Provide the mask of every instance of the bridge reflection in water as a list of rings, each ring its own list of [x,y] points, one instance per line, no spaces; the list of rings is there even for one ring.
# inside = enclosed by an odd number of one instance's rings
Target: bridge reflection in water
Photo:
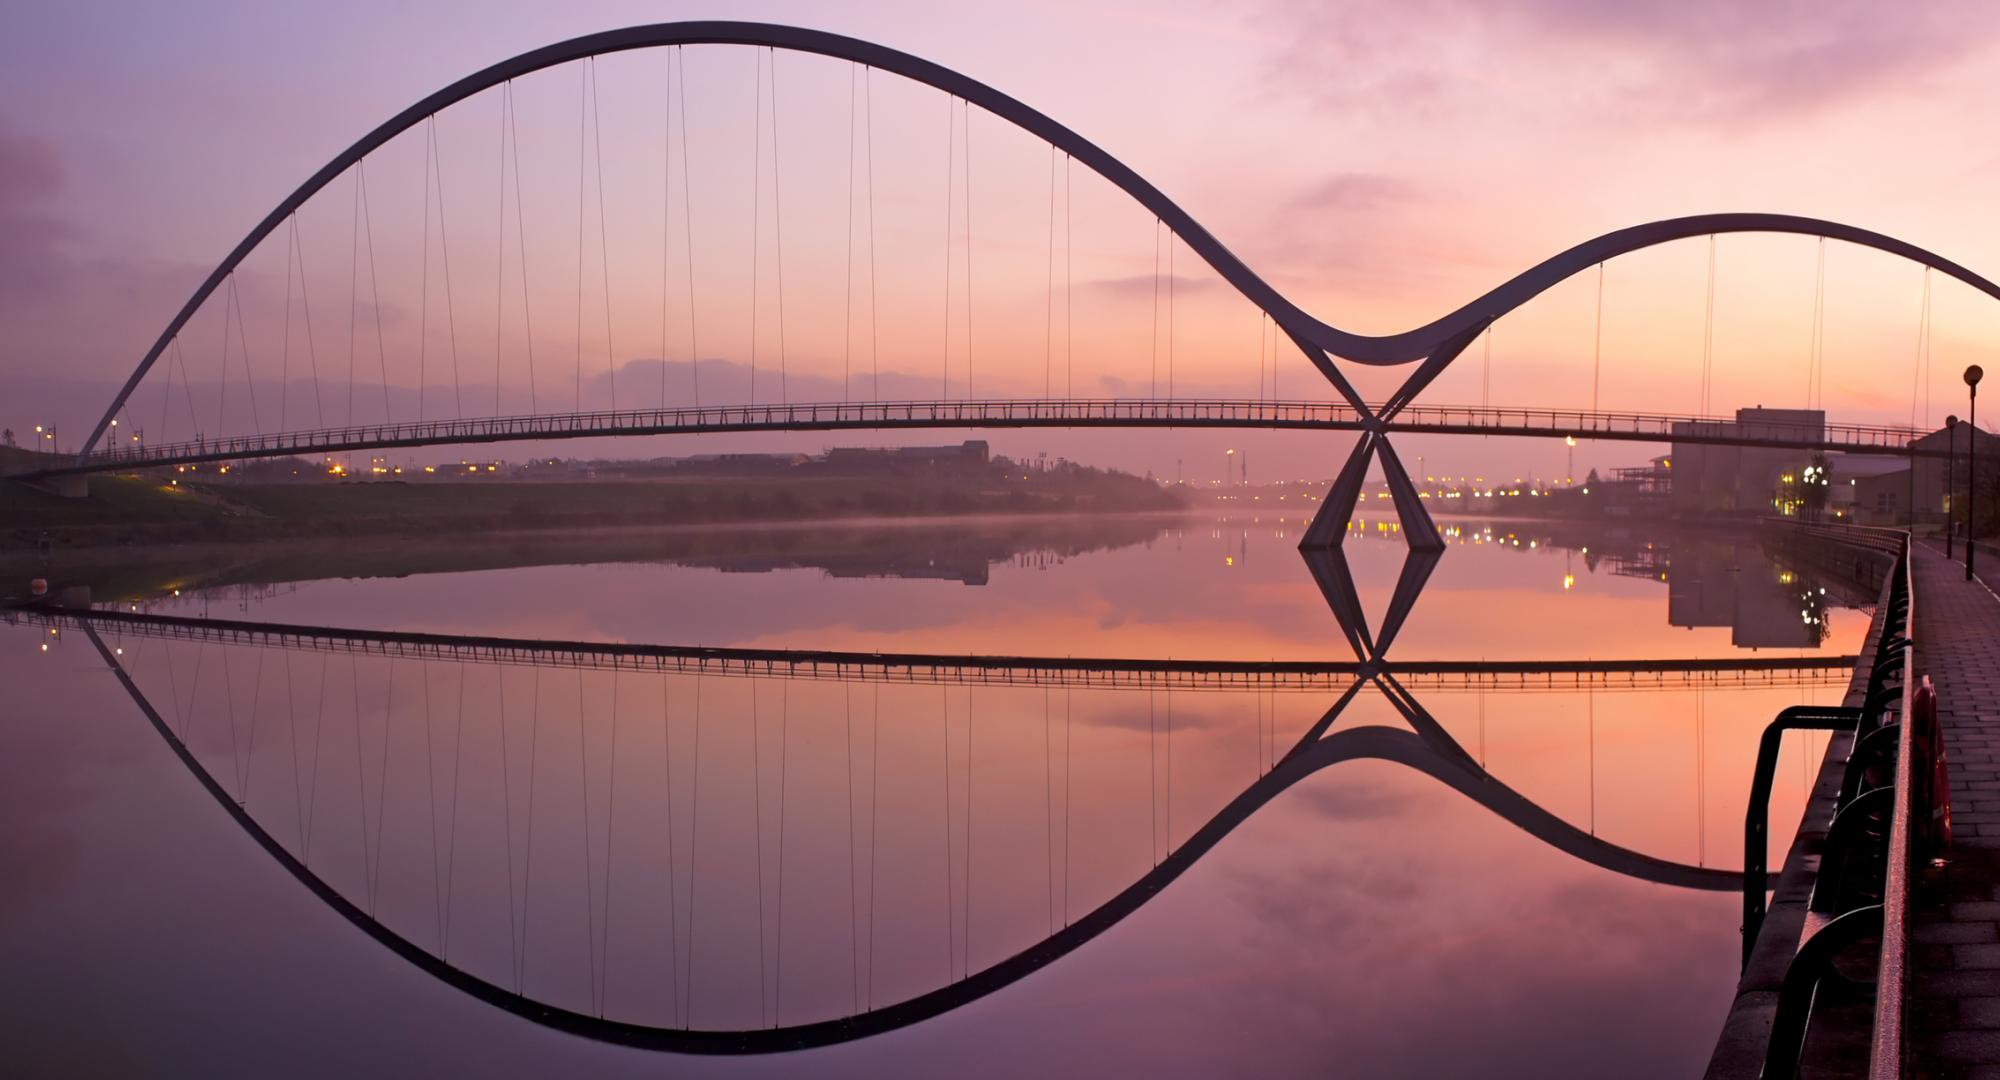
[[[987,995],[1066,955],[1136,911],[1281,793],[1333,767],[1388,762],[1428,778],[1560,852],[1617,874],[1682,889],[1735,890],[1741,875],[1703,857],[1704,766],[1683,803],[1618,836],[1597,828],[1597,793],[1653,778],[1599,775],[1596,694],[1625,688],[1671,694],[1690,717],[1711,685],[1844,685],[1852,657],[1492,665],[1392,661],[1385,654],[1436,556],[1418,551],[1407,564],[1387,615],[1371,630],[1337,552],[1308,559],[1356,654],[1353,661],[1272,664],[1030,657],[956,657],[529,641],[275,625],[111,611],[33,609],[16,617],[90,642],[183,762],[243,829],[324,902],[399,956],[460,990],[542,1024],[609,1042],[696,1053],[754,1053],[839,1042],[911,1024]],[[1515,732],[1528,731],[1546,756],[1549,721],[1584,721],[1565,742],[1588,797],[1560,788],[1533,798],[1482,763]],[[1448,692],[1477,722],[1441,723],[1413,691]],[[1697,762],[1704,725],[1687,727]],[[1698,840],[1664,846],[1661,831]]]

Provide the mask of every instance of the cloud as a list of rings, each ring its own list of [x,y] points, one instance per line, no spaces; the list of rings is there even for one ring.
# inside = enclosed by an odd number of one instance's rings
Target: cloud
[[[18,299],[50,293],[69,261],[63,246],[75,237],[77,231],[45,209],[63,187],[63,168],[53,142],[13,130],[0,119],[0,294],[10,294]]]
[[[2000,17],[1987,7],[1959,2],[1885,8],[1864,0],[1746,5],[1725,0],[1647,0],[1610,4],[1589,0],[1540,0],[1504,6],[1461,0],[1405,0],[1333,6],[1290,0],[1274,0],[1268,16],[1294,28],[1279,48],[1269,77],[1273,88],[1305,95],[1319,107],[1342,112],[1401,101],[1402,113],[1478,109],[1535,98],[1556,108],[1629,121],[1636,115],[1705,123],[1759,124],[1787,120],[1885,90],[1968,59],[2000,35]]]
[[[1183,295],[1211,289],[1222,283],[1217,278],[1159,274],[1141,274],[1128,276],[1092,279],[1078,282],[1079,287],[1096,293],[1126,298],[1148,298],[1156,293],[1164,300],[1170,288],[1177,294]]]
[[[1289,199],[1289,208],[1296,213],[1329,213],[1352,214],[1405,206],[1418,200],[1420,196],[1419,184],[1404,177],[1375,173],[1342,172],[1328,175]]]

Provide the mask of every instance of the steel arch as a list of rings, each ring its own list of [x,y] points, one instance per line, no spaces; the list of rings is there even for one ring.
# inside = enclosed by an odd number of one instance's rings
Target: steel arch
[[[1283,296],[1186,211],[1118,159],[1078,133],[1015,98],[952,69],[882,45],[819,30],[743,21],[690,21],[637,26],[576,37],[503,60],[445,86],[382,123],[323,166],[259,222],[199,286],[151,346],[82,445],[76,461],[82,464],[134,389],[197,310],[250,253],[308,199],[371,152],[439,110],[513,78],[591,56],[672,45],[725,44],[779,48],[847,60],[894,73],[964,99],[1043,139],[1093,170],[1155,214],[1198,255],[1288,334],[1322,373],[1359,405],[1349,385],[1331,366],[1328,355],[1367,365],[1401,365],[1433,357],[1568,277],[1606,259],[1677,240],[1722,233],[1761,232],[1813,235],[1873,248],[1931,267],[2000,300],[2000,284],[1921,247],[1877,232],[1820,219],[1783,214],[1725,213],[1665,219],[1614,231],[1576,245],[1524,271],[1449,314],[1412,330],[1381,336],[1354,334],[1316,318]]]

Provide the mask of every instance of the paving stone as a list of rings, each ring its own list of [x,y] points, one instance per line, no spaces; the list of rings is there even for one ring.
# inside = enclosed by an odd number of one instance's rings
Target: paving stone
[[[1962,565],[1945,561],[1940,553],[1920,545],[1915,562],[1917,674],[1929,675],[1938,690],[1953,801],[1953,845],[1944,869],[1918,875],[1912,889],[1912,942],[1910,984],[1912,994],[1909,1031],[1919,1076],[2000,1077],[2000,949],[1988,935],[2000,933],[2000,774],[2000,670],[2000,601],[1980,583],[1964,581]],[[1934,947],[1944,945],[1950,955],[1941,959]]]

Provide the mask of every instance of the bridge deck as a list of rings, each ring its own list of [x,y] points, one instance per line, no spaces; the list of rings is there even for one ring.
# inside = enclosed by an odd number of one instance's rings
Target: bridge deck
[[[1965,581],[1962,562],[1947,561],[1939,548],[1919,543],[1916,561],[1918,669],[1937,684],[1952,798],[1952,848],[1946,866],[1920,876],[1914,888],[1910,1014],[1915,1062],[1923,1075],[1983,1075],[2000,1070],[2000,600],[1985,581]],[[1987,581],[2000,581],[2000,566],[1988,565]]]
[[[749,432],[982,428],[1189,427],[1361,431],[1372,425],[1347,403],[1225,399],[999,399],[742,405],[585,412],[526,416],[408,421],[153,444],[133,443],[103,447],[84,460],[55,459],[33,476],[96,472],[285,456],[313,456],[392,448],[619,436]],[[1788,426],[1762,422],[1742,432],[1727,418],[1579,410],[1413,405],[1398,412],[1385,429],[1400,432],[1822,449],[1859,453],[1906,454],[1918,432],[1900,427],[1842,424]]]

